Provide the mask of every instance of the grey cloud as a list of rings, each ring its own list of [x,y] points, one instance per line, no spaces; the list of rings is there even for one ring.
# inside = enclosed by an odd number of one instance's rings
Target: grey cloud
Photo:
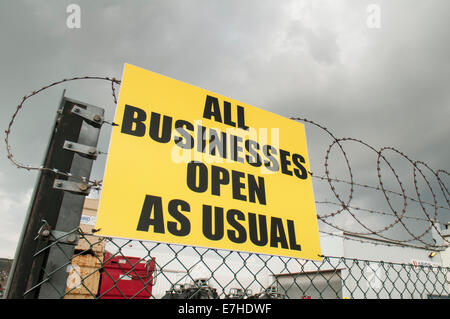
[[[344,1],[340,4],[323,1],[305,2],[304,12],[317,19],[317,27],[313,28],[302,18],[292,16],[292,7],[297,1],[162,1],[78,1],[82,11],[82,28],[75,31],[65,26],[66,6],[73,1],[12,1],[0,3],[0,17],[4,26],[0,32],[2,47],[0,55],[2,106],[0,110],[0,126],[5,129],[15,107],[23,95],[51,82],[73,76],[88,75],[121,76],[123,63],[127,62],[236,99],[288,117],[293,116],[306,117],[326,126],[338,137],[357,137],[377,148],[391,144],[416,160],[423,160],[435,169],[448,169],[450,158],[449,138],[450,96],[448,85],[450,81],[450,29],[447,14],[450,4],[447,0],[421,1]],[[68,88],[68,96],[104,107],[110,120],[114,114],[110,88],[104,82],[72,83],[52,89],[32,99],[25,106],[17,120],[11,140],[16,155],[24,163],[40,164],[57,104],[63,88]],[[36,175],[14,169],[2,151],[0,158],[0,191],[7,189],[22,193],[33,185]],[[358,179],[376,184],[373,178],[375,155],[351,144],[346,146]],[[331,140],[319,130],[306,124],[310,156],[313,168],[322,174],[325,152]],[[366,5],[373,2],[381,4],[382,29],[368,29],[365,25]],[[342,156],[335,152],[335,171],[338,176],[347,178]],[[94,176],[101,179],[105,157],[96,162]],[[100,140],[100,148],[107,149],[110,129],[106,128]],[[326,184],[316,190],[318,199],[330,195]],[[394,156],[394,164],[401,170],[402,160]],[[364,197],[364,203],[373,208],[377,205]],[[24,216],[24,210],[13,213]]]

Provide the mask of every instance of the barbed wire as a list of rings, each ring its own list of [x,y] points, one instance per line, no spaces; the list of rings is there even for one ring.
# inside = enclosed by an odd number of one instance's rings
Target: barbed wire
[[[393,217],[397,217],[396,215],[388,212],[372,209],[363,208],[355,206],[349,205],[348,204],[347,208],[352,209],[363,212],[371,213],[372,214],[376,214]],[[339,203],[327,200],[316,200],[315,203],[318,204],[324,204],[328,205],[341,206],[341,204]],[[412,216],[406,216],[406,215],[401,218],[418,221],[425,222],[429,222],[429,220],[425,218],[416,217]],[[435,222],[438,223],[442,225],[446,225],[446,223],[438,221]]]
[[[443,235],[440,228],[438,218],[438,209],[450,211],[449,191],[441,176],[450,175],[445,169],[434,170],[427,164],[421,161],[414,161],[402,152],[393,147],[384,147],[377,149],[362,140],[353,138],[336,138],[329,129],[306,118],[291,117],[291,119],[315,126],[323,131],[332,141],[327,148],[324,159],[325,174],[321,176],[310,172],[311,177],[323,181],[327,181],[330,189],[337,201],[333,202],[328,200],[324,201],[316,200],[316,204],[326,204],[338,206],[337,210],[324,214],[317,214],[318,218],[325,224],[345,233],[349,233],[360,236],[375,236],[381,240],[390,241],[396,244],[407,244],[411,246],[411,242],[420,242],[423,247],[441,249],[448,247],[450,242]],[[376,154],[376,169],[378,181],[377,186],[355,182],[354,171],[351,166],[344,144],[349,142],[358,143]],[[362,188],[382,193],[391,212],[383,212],[377,209],[369,209],[350,204],[354,197],[355,188]],[[407,161],[412,167],[413,184],[416,195],[415,197],[407,194],[399,174],[383,153],[393,152]],[[344,158],[344,163],[348,171],[349,180],[331,177],[329,161],[332,149],[338,147]],[[363,219],[357,212],[361,211],[395,217],[394,221],[378,227],[364,223]],[[347,212],[364,231],[353,231],[332,221],[332,219],[343,212]],[[382,162],[393,175],[400,189],[400,193],[386,188],[382,174]],[[383,233],[393,229],[395,225],[400,225],[410,237],[409,239],[397,239]],[[419,205],[425,217],[418,217],[406,216],[409,201]],[[412,219],[424,222],[428,225],[423,232],[413,229],[405,223],[404,219]],[[432,195],[432,202],[423,199],[418,183],[419,175],[425,181],[426,187]],[[344,194],[339,192],[333,183],[342,183],[349,186],[348,200],[343,200]],[[443,243],[426,241],[425,237],[433,228],[441,239]],[[433,175],[439,187],[433,187],[424,172],[425,168]],[[395,209],[391,198],[392,196],[403,199],[402,208]],[[439,190],[447,206],[438,203],[437,196]],[[431,214],[425,206],[434,210]]]
[[[381,187],[354,182],[353,185],[356,186],[363,188],[371,189],[377,191],[382,191]],[[443,206],[439,205],[435,205],[426,201],[422,200],[422,204],[429,205],[436,208],[450,210],[448,207]],[[312,178],[317,179],[324,180],[328,180],[328,178],[323,176],[314,175],[313,172],[308,172],[311,176]],[[347,181],[342,179],[336,178],[329,179],[333,182],[348,184],[351,184]],[[403,197],[404,195],[395,191],[386,189],[385,190],[386,193],[391,193],[391,194]],[[412,202],[420,203],[419,202],[419,200],[407,195],[405,195],[406,199]]]
[[[85,76],[82,77],[75,77],[61,80],[42,87],[23,97],[21,101],[17,106],[14,112],[6,130],[5,131],[5,141],[7,153],[7,158],[11,161],[14,166],[21,169],[41,171],[44,171],[68,177],[73,177],[73,173],[61,171],[55,168],[40,166],[34,166],[23,164],[16,160],[12,152],[12,149],[9,141],[9,137],[11,133],[12,127],[19,113],[22,109],[25,101],[47,89],[66,82],[78,80],[105,80],[111,82],[112,96],[116,105],[117,101],[114,84],[119,84],[122,82],[113,77]],[[97,188],[101,187],[102,181],[92,181],[80,175],[79,178],[85,182],[90,184],[91,188]],[[103,123],[107,124],[116,125],[111,122],[103,121]]]
[[[330,137],[332,141],[325,152],[324,163],[325,175],[319,175],[309,171],[310,176],[315,179],[327,182],[337,202],[316,200],[316,204],[327,204],[339,207],[326,214],[316,214],[319,220],[337,230],[359,236],[374,235],[382,240],[400,245],[415,246],[410,242],[419,241],[424,247],[443,248],[448,246],[449,242],[443,235],[438,224],[438,209],[450,211],[449,190],[442,179],[443,175],[450,176],[449,172],[443,169],[433,170],[425,163],[421,161],[414,161],[397,149],[392,147],[384,147],[377,149],[361,140],[353,138],[336,138],[330,130],[324,126],[308,119],[297,117],[291,117],[290,119],[312,125],[320,129]],[[7,156],[14,166],[21,169],[44,171],[69,177],[74,176],[69,172],[64,172],[51,167],[25,165],[15,159],[9,140],[13,125],[25,102],[32,97],[47,89],[66,82],[78,80],[102,80],[111,82],[111,92],[114,104],[117,104],[115,85],[120,85],[121,81],[113,77],[84,76],[64,79],[45,86],[23,97],[14,112],[5,133]],[[349,158],[343,144],[350,142],[357,143],[367,148],[376,154],[376,167],[378,182],[377,186],[356,182]],[[351,204],[356,188],[362,188],[383,194],[390,211],[386,212],[378,209],[370,209]],[[407,193],[399,175],[385,155],[386,152],[392,152],[404,158],[413,167],[413,184],[416,196],[412,196]],[[348,180],[331,176],[329,162],[333,148],[338,148],[344,157],[344,163],[348,172]],[[363,212],[395,217],[394,221],[374,228],[374,225],[367,225],[358,212]],[[346,211],[365,231],[357,232],[334,223],[332,219]],[[386,188],[383,179],[381,166],[383,162],[395,177],[395,180],[400,188],[400,192]],[[392,230],[396,225],[400,225],[411,238],[407,239],[396,239],[385,234],[388,230]],[[418,203],[425,217],[406,216],[408,202]],[[419,175],[424,180],[433,198],[432,202],[423,200],[418,183]],[[422,233],[412,229],[403,221],[407,219],[416,220],[429,224]],[[426,242],[425,237],[433,228],[442,239],[443,244]],[[333,183],[341,183],[349,186],[349,191],[346,201],[344,194],[339,192]],[[394,208],[390,196],[404,199],[400,212]],[[434,188],[424,173],[425,169],[432,173],[436,180],[439,189]],[[91,181],[84,177],[78,177],[87,182],[92,188],[101,189],[102,181]],[[442,194],[447,206],[438,203],[436,192]],[[118,125],[112,122],[103,121],[103,124]],[[434,210],[431,215],[425,206]]]

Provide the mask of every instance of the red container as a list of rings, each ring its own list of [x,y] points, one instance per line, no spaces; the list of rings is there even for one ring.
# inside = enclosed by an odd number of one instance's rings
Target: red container
[[[120,256],[112,257],[109,253],[105,253],[104,270],[101,277],[100,292],[100,299],[147,299],[151,296],[153,281],[153,274],[155,266],[155,258],[151,258],[150,260],[144,260],[140,258]]]

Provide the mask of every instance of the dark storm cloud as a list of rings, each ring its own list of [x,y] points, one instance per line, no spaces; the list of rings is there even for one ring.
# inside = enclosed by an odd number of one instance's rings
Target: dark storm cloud
[[[77,1],[81,8],[81,29],[67,29],[66,24],[66,6],[74,1],[5,1],[0,4],[2,50],[0,56],[2,105],[0,109],[1,125],[5,129],[16,104],[24,95],[46,84],[65,78],[82,75],[121,76],[123,63],[127,62],[286,116],[306,117],[328,127],[338,137],[358,137],[377,148],[388,145],[395,146],[415,160],[423,160],[435,169],[448,169],[450,158],[448,139],[450,135],[450,94],[448,88],[450,81],[450,26],[447,15],[450,3],[444,0],[426,1],[230,1],[197,1]],[[109,85],[89,82],[68,84],[51,90],[27,103],[17,121],[11,140],[17,158],[28,164],[40,164],[57,104],[63,88],[68,88],[68,95],[106,108],[110,120],[114,113]],[[8,161],[3,150],[0,160],[0,197],[6,222],[2,231],[8,238],[19,231],[24,214],[23,195],[18,197],[11,194],[28,194],[33,186],[35,175],[16,170]],[[356,147],[349,155],[361,181],[376,184],[372,172],[377,168],[375,155]],[[323,173],[323,159],[330,139],[306,124],[312,166]],[[381,29],[369,29],[366,24],[368,3],[378,3],[381,9]],[[106,151],[110,129],[106,128],[102,134],[99,147]],[[96,165],[94,176],[102,178],[104,158]],[[315,189],[318,199],[329,190]],[[336,170],[336,175],[347,178],[346,171]],[[14,250],[9,247],[0,247],[0,252]],[[402,163],[398,158],[395,163],[401,168]],[[15,238],[6,244],[14,246]],[[337,162],[344,160],[336,153]],[[372,206],[377,204],[366,200]]]

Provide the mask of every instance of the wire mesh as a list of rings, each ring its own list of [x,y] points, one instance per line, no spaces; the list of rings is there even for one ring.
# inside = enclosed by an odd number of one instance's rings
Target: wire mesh
[[[79,228],[72,232],[80,237],[73,256],[67,256],[66,268],[68,275],[65,292],[60,294],[60,298],[73,299],[269,299],[425,299],[435,297],[449,297],[450,268],[444,267],[414,264],[405,264],[328,256],[323,256],[322,261],[306,260],[293,258],[179,245],[112,238],[105,238],[83,233]],[[41,282],[26,293],[38,288],[45,282],[51,284],[53,272],[44,273]],[[67,244],[60,238],[50,242],[44,249]]]

